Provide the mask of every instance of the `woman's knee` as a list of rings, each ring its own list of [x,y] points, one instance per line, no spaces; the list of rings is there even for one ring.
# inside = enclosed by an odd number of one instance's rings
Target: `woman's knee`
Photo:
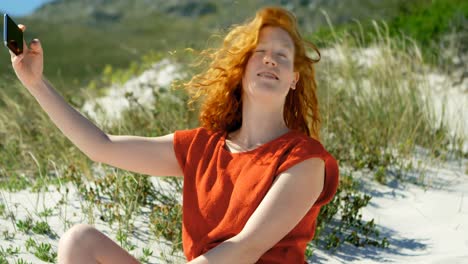
[[[58,251],[59,255],[67,254],[71,254],[72,250],[77,253],[84,250],[89,250],[93,248],[93,243],[96,239],[98,237],[99,231],[92,226],[87,224],[77,224],[72,227],[62,235],[59,242]]]

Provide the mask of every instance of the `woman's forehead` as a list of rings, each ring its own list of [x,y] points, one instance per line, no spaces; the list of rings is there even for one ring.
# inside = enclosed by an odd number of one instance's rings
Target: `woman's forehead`
[[[274,43],[289,49],[293,49],[294,48],[294,44],[292,39],[287,31],[279,27],[276,27],[268,26],[261,29],[260,32],[259,36],[258,45],[273,43]]]

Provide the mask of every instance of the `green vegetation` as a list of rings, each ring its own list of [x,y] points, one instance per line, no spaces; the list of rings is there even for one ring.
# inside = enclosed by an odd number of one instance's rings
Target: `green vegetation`
[[[0,202],[0,217],[3,217],[5,213],[5,204],[4,204]]]
[[[378,39],[379,34],[393,38],[401,38],[405,40],[401,42],[399,47],[404,48],[405,45],[410,46],[415,40],[421,47],[421,51],[425,61],[442,66],[450,62],[451,58],[447,58],[444,53],[446,49],[455,48],[460,51],[462,50],[466,51],[468,47],[466,38],[467,34],[466,21],[468,17],[468,2],[461,0],[436,0],[432,1],[420,0],[414,1],[395,1],[396,15],[384,21],[381,18],[374,21],[368,20],[360,20],[353,23],[344,24],[336,26],[333,30],[328,27],[322,27],[311,36],[311,40],[315,42],[320,46],[325,46],[336,39],[349,38],[345,35],[354,35],[356,42],[364,46],[370,46],[374,40]],[[378,33],[375,26],[381,27],[384,26]]]
[[[41,222],[36,222],[34,226],[32,227],[32,231],[37,234],[44,235],[51,235],[53,234],[51,229],[48,223],[44,221],[39,221]]]
[[[32,229],[33,225],[33,220],[29,217],[24,220],[18,220],[16,225],[19,231],[21,231],[25,233],[27,233]]]
[[[49,243],[38,243],[32,239],[28,239],[26,242],[26,250],[32,253],[38,258],[43,261],[51,263],[56,263],[57,253],[52,248],[51,244]]]
[[[142,251],[142,256],[137,259],[142,263],[149,263],[149,262],[148,258],[153,255],[153,251],[148,248],[143,248]]]
[[[0,247],[0,260],[2,257],[5,258],[8,256],[14,256],[19,254],[20,250],[18,247],[15,247],[11,246],[7,248]]]
[[[431,106],[432,101],[422,99],[429,98],[431,85],[420,80],[424,74],[423,61],[420,50],[417,46],[401,49],[401,42],[397,37],[376,39],[372,56],[357,52],[364,47],[359,45],[352,39],[337,40],[333,47],[338,57],[342,55],[343,63],[325,62],[330,64],[321,67],[317,74],[320,83],[328,89],[321,89],[321,98],[327,98],[322,105],[325,131],[323,140],[328,148],[344,162],[356,169],[367,168],[371,170],[377,170],[377,178],[382,178],[384,173],[383,168],[393,165],[401,169],[412,165],[405,162],[416,146],[428,148],[434,157],[445,157],[451,145],[451,151],[461,156],[462,140],[461,135],[449,136],[445,122],[438,124],[434,121],[436,114]],[[362,66],[363,63],[371,63],[371,67]],[[419,74],[407,74],[418,70]]]
[[[321,240],[324,244],[324,247],[329,250],[338,248],[341,245],[346,242],[358,247],[369,246],[384,248],[389,246],[389,242],[387,237],[381,237],[378,229],[373,219],[369,221],[363,221],[360,211],[363,207],[367,206],[372,197],[359,192],[360,187],[351,174],[342,173],[340,176],[340,186],[334,199],[321,210],[318,220],[316,234],[314,241],[316,245],[319,245]],[[335,226],[330,226],[330,222],[339,215],[339,223]]]
[[[15,264],[33,264],[31,263],[26,261],[20,258],[16,260]]]
[[[433,41],[438,42],[447,34],[460,32],[466,29],[466,20],[468,16],[468,2],[460,0],[448,0],[423,1],[420,0],[401,3],[400,11],[400,15],[390,21],[389,26],[391,37],[402,32],[413,38],[424,47],[432,45]]]
[[[2,236],[5,241],[10,241],[14,239],[15,237],[15,233],[9,232],[8,230],[4,230],[2,233]]]

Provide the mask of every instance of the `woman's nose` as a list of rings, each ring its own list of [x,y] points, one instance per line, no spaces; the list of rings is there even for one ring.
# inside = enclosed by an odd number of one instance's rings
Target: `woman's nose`
[[[275,66],[278,64],[276,62],[271,54],[272,53],[267,52],[264,54],[263,61],[264,63],[268,65]]]

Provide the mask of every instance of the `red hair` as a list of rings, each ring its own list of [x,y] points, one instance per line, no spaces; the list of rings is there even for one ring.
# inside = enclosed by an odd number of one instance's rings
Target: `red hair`
[[[320,120],[316,88],[315,72],[313,64],[320,60],[320,54],[317,48],[311,43],[304,40],[298,31],[297,22],[293,14],[283,8],[275,7],[267,7],[258,11],[253,19],[231,29],[224,39],[223,44],[219,49],[211,50],[206,50],[201,54],[209,59],[210,63],[208,68],[203,72],[195,76],[184,86],[191,96],[191,104],[202,96],[204,100],[201,106],[199,118],[201,125],[208,129],[216,131],[222,130],[230,132],[239,129],[242,123],[242,103],[241,99],[242,87],[242,79],[247,62],[258,42],[260,30],[266,26],[272,26],[279,27],[288,32],[294,43],[295,52],[294,59],[294,71],[299,72],[300,77],[295,90],[290,90],[286,98],[284,108],[284,117],[285,123],[288,128],[301,131],[311,137],[319,139]],[[315,60],[307,57],[305,45],[312,47],[318,53],[319,58]]]

